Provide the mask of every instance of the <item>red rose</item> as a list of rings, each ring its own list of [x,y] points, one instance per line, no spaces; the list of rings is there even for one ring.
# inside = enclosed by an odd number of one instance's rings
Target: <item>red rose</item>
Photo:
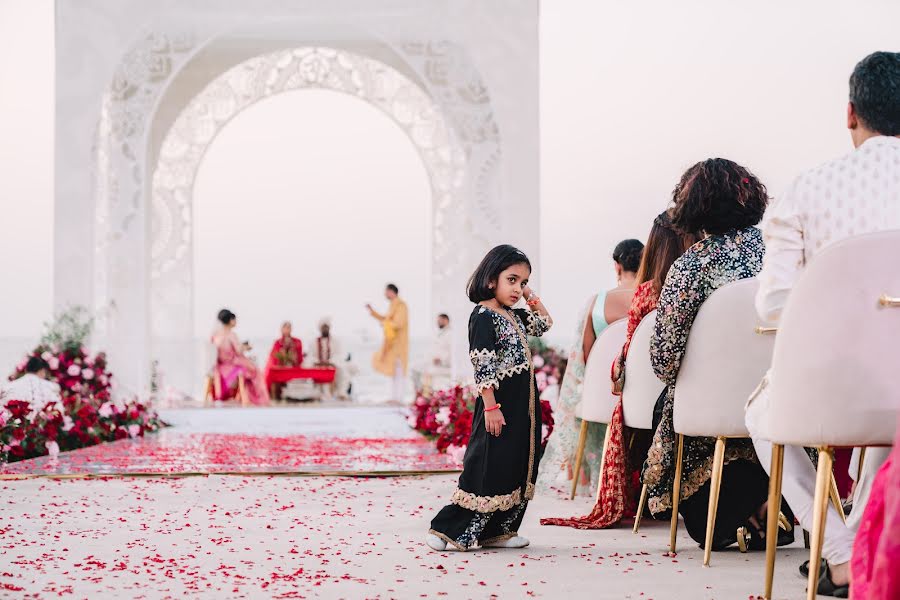
[[[22,441],[26,436],[26,427],[17,427],[12,430],[12,435],[14,439],[18,441]]]
[[[18,418],[23,418],[31,411],[30,403],[22,400],[12,400],[7,403],[6,407],[10,412],[13,419]]]
[[[19,458],[24,457],[25,452],[23,448],[18,445],[10,447],[9,453],[13,456]]]

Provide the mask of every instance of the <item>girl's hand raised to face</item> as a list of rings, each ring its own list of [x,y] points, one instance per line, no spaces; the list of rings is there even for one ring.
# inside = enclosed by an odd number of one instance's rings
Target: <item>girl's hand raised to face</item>
[[[506,423],[500,408],[485,412],[485,428],[489,434],[494,435],[495,437],[501,434],[502,428]]]

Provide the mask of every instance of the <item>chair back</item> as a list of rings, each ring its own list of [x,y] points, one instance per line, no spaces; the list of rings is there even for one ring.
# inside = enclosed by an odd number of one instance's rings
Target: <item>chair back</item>
[[[581,404],[578,417],[589,422],[604,423],[609,423],[618,398],[611,391],[611,380],[610,376],[612,364],[624,345],[627,329],[627,319],[620,319],[607,326],[596,340],[592,348],[585,366]]]
[[[653,310],[643,318],[634,332],[625,364],[625,382],[623,392],[623,411],[625,426],[636,429],[651,429],[652,425],[653,409],[658,398],[665,386],[656,375],[650,363],[650,342],[654,331],[657,311]]]
[[[755,277],[730,283],[714,291],[700,308],[692,325],[675,387],[674,406],[674,429],[677,433],[692,436],[717,436],[740,437],[749,435],[745,423],[745,408],[748,399],[763,379],[771,363],[775,337],[755,332],[759,322],[755,306],[755,298],[759,285]]]
[[[766,430],[774,442],[790,444],[846,446],[885,445],[892,443],[900,409],[900,305],[889,300],[900,298],[900,231],[886,231],[849,238],[833,244],[812,259],[792,290],[779,325],[768,389],[770,405]]]

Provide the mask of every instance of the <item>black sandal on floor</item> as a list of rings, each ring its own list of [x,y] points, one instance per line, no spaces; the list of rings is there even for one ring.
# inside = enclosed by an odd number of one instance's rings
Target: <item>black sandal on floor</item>
[[[823,573],[820,574],[817,586],[817,595],[840,598],[849,598],[849,584],[837,585],[832,581],[827,565]]]

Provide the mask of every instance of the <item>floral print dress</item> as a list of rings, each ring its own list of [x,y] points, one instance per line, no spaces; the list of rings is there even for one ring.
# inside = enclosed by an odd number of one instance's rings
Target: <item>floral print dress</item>
[[[675,262],[669,272],[659,298],[655,331],[651,341],[651,362],[657,375],[667,386],[662,399],[661,415],[642,473],[643,482],[648,485],[648,507],[654,515],[671,509],[677,445],[677,436],[673,429],[673,403],[678,374],[692,324],[703,302],[718,288],[735,281],[756,276],[761,269],[765,249],[760,231],[753,226],[708,237],[695,244]],[[713,438],[685,437],[684,445],[681,498],[686,501],[710,479],[715,442]],[[725,463],[740,459],[757,460],[750,440],[730,440],[726,446]]]
[[[432,520],[430,532],[460,550],[516,537],[529,499],[533,498],[538,463],[540,459],[542,426],[532,359],[526,336],[540,336],[550,329],[549,320],[527,309],[503,309],[500,313],[478,304],[472,312],[469,323],[470,357],[474,367],[475,383],[479,393],[488,388],[494,388],[495,401],[499,403],[506,423],[500,435],[495,437],[486,432],[483,397],[478,397],[473,415],[472,431],[463,461],[463,471],[450,501]]]
[[[586,322],[595,300],[595,294],[588,301],[581,311],[572,346],[569,352],[566,368],[553,412],[554,430],[547,443],[542,459],[541,472],[537,481],[538,489],[543,492],[554,490],[569,492],[581,422],[575,415],[576,408],[582,399],[585,365],[583,350],[583,339]],[[579,480],[578,493],[592,495],[597,482],[605,429],[605,424],[588,423],[588,432]]]

